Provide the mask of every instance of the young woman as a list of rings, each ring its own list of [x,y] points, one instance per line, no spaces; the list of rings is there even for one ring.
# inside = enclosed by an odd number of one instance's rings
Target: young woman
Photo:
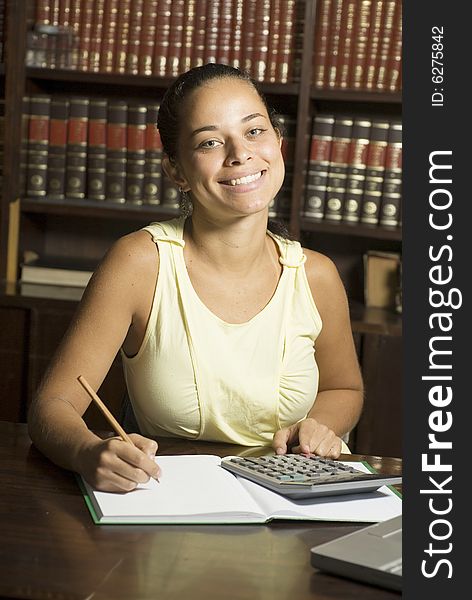
[[[345,292],[332,261],[268,229],[268,207],[281,187],[284,177],[280,129],[257,86],[244,74],[229,66],[210,64],[183,73],[168,90],[160,106],[158,124],[165,154],[163,168],[180,188],[188,216],[148,226],[117,241],[104,258],[88,286],[76,316],[45,377],[29,413],[29,431],[34,442],[53,462],[82,474],[97,489],[127,492],[160,472],[153,459],[157,448],[153,436],[176,436],[249,445],[272,445],[276,452],[310,452],[336,459],[344,448],[342,438],[356,425],[362,406],[362,382],[354,349]],[[120,348],[131,403],[142,435],[132,434],[136,448],[115,438],[103,441],[87,428],[82,418],[90,400],[76,379],[81,374],[98,390]]]

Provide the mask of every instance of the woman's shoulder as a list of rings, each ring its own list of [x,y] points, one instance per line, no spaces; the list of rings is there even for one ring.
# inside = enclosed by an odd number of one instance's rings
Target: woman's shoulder
[[[320,312],[323,316],[326,310],[330,310],[335,305],[339,302],[344,303],[345,299],[345,290],[336,266],[334,262],[327,256],[318,252],[309,249],[303,248],[303,251],[306,256],[305,270],[310,289]]]
[[[329,282],[329,280],[336,279],[339,277],[337,268],[333,261],[327,256],[311,249],[303,248],[303,252],[306,257],[305,270],[309,281],[324,281]]]

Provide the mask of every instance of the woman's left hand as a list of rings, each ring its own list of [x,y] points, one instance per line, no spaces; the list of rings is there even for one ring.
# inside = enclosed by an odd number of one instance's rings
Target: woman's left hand
[[[281,429],[275,433],[272,444],[277,454],[285,454],[290,446],[293,453],[314,454],[323,457],[334,459],[338,458],[341,453],[342,445],[342,440],[330,429],[313,418],[309,417],[291,426]]]

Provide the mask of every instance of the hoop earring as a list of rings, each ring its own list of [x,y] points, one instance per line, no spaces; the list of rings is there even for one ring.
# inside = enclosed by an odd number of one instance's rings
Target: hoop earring
[[[185,217],[189,217],[193,211],[193,205],[192,200],[189,193],[185,191],[180,187],[179,188],[180,195],[179,202],[179,210],[181,215]]]

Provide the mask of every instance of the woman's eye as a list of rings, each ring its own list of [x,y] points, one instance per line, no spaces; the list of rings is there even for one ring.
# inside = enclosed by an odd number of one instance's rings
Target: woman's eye
[[[265,129],[259,128],[251,128],[253,129],[249,130],[249,135],[254,137],[255,136],[260,135],[263,131],[264,133]]]
[[[201,143],[198,147],[204,149],[211,149],[217,147],[219,143],[217,140],[208,140],[206,141]]]

